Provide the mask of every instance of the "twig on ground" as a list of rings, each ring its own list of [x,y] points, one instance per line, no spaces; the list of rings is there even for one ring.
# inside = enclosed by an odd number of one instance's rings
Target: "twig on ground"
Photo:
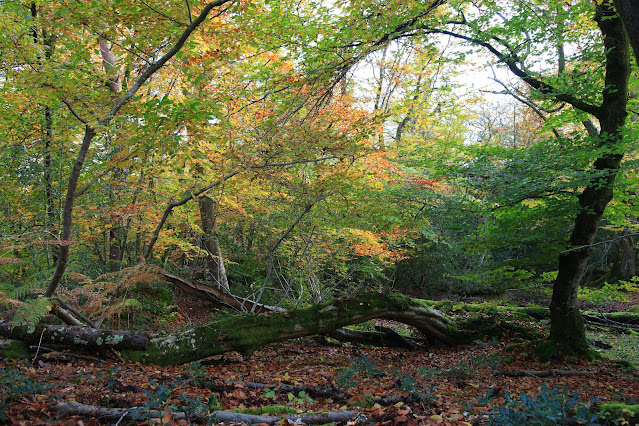
[[[539,378],[543,377],[560,376],[581,376],[592,375],[596,373],[594,371],[584,370],[568,370],[553,369],[543,371],[545,370],[540,371],[530,370],[496,370],[493,374],[498,376],[517,377],[530,375]]]
[[[49,355],[43,360],[62,359],[65,357],[75,358],[88,361],[97,362],[101,363],[106,364],[106,361],[98,358],[83,355],[67,352],[63,352],[50,348],[39,346],[29,346],[30,349],[38,349],[38,351],[43,351],[47,353],[43,355],[39,358],[42,359],[45,355]],[[37,352],[34,358],[34,362],[38,357]]]
[[[273,424],[284,419],[288,419],[305,424],[320,424],[346,422],[352,419],[358,413],[354,411],[340,411],[336,412],[275,416],[253,415],[221,411],[216,411],[208,415],[201,413],[195,413],[188,415],[183,412],[171,412],[172,420],[210,420],[227,423],[246,423],[250,424],[261,423]],[[76,415],[115,420],[121,422],[126,416],[141,415],[147,418],[163,418],[170,412],[155,410],[144,410],[136,407],[128,409],[118,408],[107,408],[83,404],[74,401],[67,403],[61,403],[56,406],[57,419]]]

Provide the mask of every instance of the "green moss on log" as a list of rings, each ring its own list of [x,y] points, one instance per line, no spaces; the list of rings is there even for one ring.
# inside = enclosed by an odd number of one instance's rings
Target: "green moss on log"
[[[526,339],[535,339],[541,336],[540,330],[533,324],[534,320],[521,310],[515,310],[508,308],[495,306],[479,308],[475,305],[467,305],[459,315],[455,323],[462,335],[465,334],[471,338],[476,339],[478,335],[484,337],[500,337],[506,333],[512,333]]]
[[[610,402],[606,403],[602,403],[599,407],[599,411],[607,420],[616,424],[635,424],[639,423],[639,404],[633,405],[624,404],[619,402]]]
[[[265,415],[276,416],[288,414],[296,414],[297,412],[296,408],[279,405],[272,406],[267,406],[256,408],[233,409],[229,411],[243,414],[256,415]],[[321,412],[316,413],[319,414],[326,414]]]
[[[279,313],[259,314],[242,314],[214,321],[206,325],[175,335],[157,337],[150,340],[146,351],[123,351],[122,356],[128,360],[165,365],[180,364],[233,350],[248,355],[266,344],[297,337],[326,333],[346,325],[358,323],[378,316],[381,311],[399,311],[416,304],[410,298],[394,293],[387,295],[371,292],[358,294],[355,298],[337,300],[313,306],[309,308]]]
[[[32,354],[27,344],[21,341],[11,340],[6,340],[2,339],[4,340],[0,340],[0,358],[3,359],[13,360],[22,359],[27,359],[31,358]]]
[[[340,299],[298,310],[278,313],[258,314],[242,314],[224,318],[179,334],[156,337],[150,340],[146,350],[130,350],[121,352],[123,357],[130,360],[164,365],[185,363],[230,351],[237,351],[245,355],[249,355],[264,345],[293,338],[328,333],[338,328],[363,322],[375,318],[391,319],[415,326],[433,343],[439,341],[448,344],[468,343],[480,337],[502,336],[506,332],[514,332],[523,337],[534,339],[539,337],[539,331],[524,309],[497,306],[493,304],[453,304],[447,301],[439,302],[415,300],[397,293],[384,294],[368,292],[361,293],[350,299]],[[444,308],[455,315],[452,319],[443,315],[433,307]]]

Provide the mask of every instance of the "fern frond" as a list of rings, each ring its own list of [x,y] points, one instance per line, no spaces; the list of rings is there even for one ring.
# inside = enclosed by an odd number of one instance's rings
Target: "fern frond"
[[[7,296],[11,298],[22,299],[26,298],[27,296],[37,292],[45,288],[48,282],[47,280],[38,280],[16,288],[7,291]]]
[[[8,297],[10,298],[23,299],[30,295],[40,292],[46,287],[49,281],[50,277],[54,273],[54,268],[48,268],[50,269],[41,270],[23,279],[26,284],[6,291]]]
[[[142,263],[132,267],[116,272],[104,274],[72,290],[67,296],[76,300],[81,298],[86,300],[82,310],[96,320],[97,323],[116,317],[123,311],[131,307],[142,307],[137,300],[126,297],[127,292],[132,288],[141,283],[150,284],[157,279],[159,267]]]
[[[14,315],[13,320],[13,327],[22,326],[27,326],[32,332],[38,322],[51,311],[53,305],[49,298],[41,297],[37,297],[39,298],[27,300],[21,303]]]
[[[84,284],[92,282],[92,278],[88,276],[77,272],[70,271],[68,274],[69,279],[76,281],[80,284]]]
[[[137,308],[142,309],[142,304],[138,300],[130,298],[132,299],[125,299],[117,302],[112,305],[103,308],[102,316],[109,318],[118,315],[128,307],[133,307]]]

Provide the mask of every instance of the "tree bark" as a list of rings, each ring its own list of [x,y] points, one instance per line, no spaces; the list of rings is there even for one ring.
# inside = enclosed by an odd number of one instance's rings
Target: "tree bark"
[[[221,422],[225,423],[258,424],[294,424],[298,421],[302,424],[314,424],[345,423],[352,419],[358,412],[354,411],[344,411],[324,413],[317,413],[275,416],[259,415],[254,415],[223,411],[216,411],[210,414],[197,412],[187,414],[183,412],[174,412],[155,410],[139,410],[138,414],[145,418],[161,419],[170,413],[170,417],[173,421],[180,420],[198,421],[211,424]],[[57,418],[60,419],[65,417],[78,415],[111,420],[126,420],[135,419],[134,410],[121,408],[107,408],[84,404],[73,401],[68,403],[60,403],[56,406]]]
[[[25,327],[12,328],[12,323],[0,320],[0,336],[35,344],[58,345],[103,353],[116,349],[121,351],[122,358],[132,361],[162,365],[173,365],[186,363],[231,351],[236,351],[248,355],[265,345],[290,339],[316,335],[324,335],[348,325],[358,324],[376,318],[396,321],[415,327],[426,339],[429,344],[442,344],[451,345],[471,342],[481,337],[501,336],[505,332],[514,332],[525,337],[537,337],[538,331],[521,324],[532,321],[524,308],[488,308],[468,306],[458,319],[448,317],[430,306],[430,302],[417,300],[395,293],[382,294],[374,292],[363,292],[349,299],[340,299],[298,310],[272,312],[268,307],[252,302],[256,309],[266,313],[261,314],[243,313],[213,321],[205,325],[175,334],[159,335],[147,332],[111,331],[85,327],[57,326],[39,326],[31,330]],[[226,297],[233,296],[216,289],[212,289]]]
[[[622,280],[628,280],[636,275],[636,259],[633,244],[633,239],[630,237],[619,239],[617,244],[618,250],[612,269],[614,278]],[[627,228],[624,233],[625,234],[629,233],[628,232]]]
[[[237,351],[247,356],[259,348],[267,344],[302,337],[328,333],[339,328],[377,318],[392,319],[415,327],[433,342],[453,344],[469,340],[459,332],[451,320],[434,309],[425,307],[419,303],[407,297],[396,294],[383,295],[376,293],[362,293],[351,299],[337,300],[300,310],[257,315],[253,314],[236,315],[228,318],[218,320],[182,333],[151,338],[145,350],[126,350],[121,353],[122,357],[129,360],[162,365],[181,364],[230,351]]]
[[[230,292],[229,286],[224,263],[218,240],[215,234],[216,213],[217,203],[207,195],[202,195],[198,200],[202,225],[203,237],[203,244],[207,252],[207,269],[212,276],[217,287],[227,292]]]
[[[103,330],[88,327],[55,325],[43,326],[39,325],[31,329],[25,326],[13,327],[12,322],[0,320],[0,335],[6,338],[18,340],[35,345],[56,345],[94,351],[105,352],[109,349],[119,350],[124,348],[142,350],[146,349],[149,338],[147,334],[128,331]]]
[[[577,294],[580,283],[583,277],[596,232],[607,205],[613,197],[613,185],[623,157],[623,130],[627,114],[626,110],[630,69],[630,55],[628,41],[621,21],[609,1],[605,1],[597,6],[596,18],[602,34],[606,51],[606,65],[605,88],[603,92],[603,102],[596,115],[600,124],[599,146],[605,154],[595,160],[593,167],[594,178],[578,197],[580,210],[576,218],[570,240],[572,246],[582,248],[562,253],[559,258],[558,275],[554,283],[551,305],[551,326],[550,341],[556,348],[556,353],[567,354],[587,354],[590,350],[586,339],[583,319],[577,305]]]
[[[635,55],[635,60],[639,66],[639,2],[636,0],[615,0],[615,6],[623,22]]]
[[[433,343],[455,344],[476,339],[476,334],[459,331],[454,322],[436,310],[410,298],[394,293],[385,295],[371,292],[358,294],[355,298],[337,300],[299,310],[284,312],[269,312],[265,314],[244,313],[225,318],[180,333],[157,336],[146,332],[112,331],[84,327],[62,326],[38,326],[31,330],[26,327],[14,327],[7,321],[0,321],[0,336],[35,344],[59,345],[104,352],[108,349],[119,349],[124,359],[162,365],[181,364],[235,350],[247,356],[264,345],[290,339],[328,333],[345,326],[359,323],[372,319],[379,318],[395,320],[415,327]]]

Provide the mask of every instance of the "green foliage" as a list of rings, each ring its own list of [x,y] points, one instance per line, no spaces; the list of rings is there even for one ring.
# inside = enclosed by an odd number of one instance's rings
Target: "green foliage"
[[[620,281],[617,283],[610,284],[605,282],[601,288],[581,287],[578,296],[580,300],[584,300],[599,306],[604,306],[612,302],[625,302],[629,300],[629,296],[625,293],[630,292],[639,292],[639,279],[634,279],[630,281]]]
[[[472,377],[474,371],[484,369],[493,370],[497,369],[502,365],[503,361],[499,355],[495,353],[488,354],[486,353],[481,353],[467,360],[463,360],[458,363],[455,366],[445,373],[446,376],[458,379],[467,379]]]
[[[378,368],[374,362],[367,357],[363,356],[350,361],[351,366],[342,368],[338,373],[337,384],[341,387],[346,389],[357,386],[353,378],[357,377],[377,378],[383,375],[383,372]]]
[[[150,390],[143,390],[147,397],[147,399],[144,403],[145,410],[159,410],[167,408],[168,403],[174,387],[161,384],[163,385],[158,385],[155,381],[149,380],[149,385],[153,388]],[[174,407],[168,407],[171,408],[176,408]]]
[[[272,399],[276,398],[276,390],[274,389],[266,389],[262,396],[263,398]]]
[[[52,387],[42,381],[35,381],[28,376],[23,375],[18,369],[12,368],[4,368],[0,370],[0,392],[3,396],[0,400],[0,421],[5,423],[8,419],[5,411],[10,407],[11,403],[21,398],[41,394],[45,394]]]
[[[50,312],[53,306],[50,299],[43,297],[37,297],[39,298],[26,300],[19,306],[14,315],[12,327],[27,326],[31,331],[35,329],[35,325]]]
[[[179,410],[185,413],[188,421],[196,415],[201,415],[207,412],[209,408],[208,404],[202,401],[201,396],[190,396],[184,393],[183,393],[178,396],[176,403]]]
[[[203,366],[200,362],[195,361],[190,363],[187,372],[188,376],[192,379],[197,383],[199,382],[201,383],[204,378],[208,377],[208,373],[205,366]]]
[[[620,332],[614,329],[610,330],[600,329],[598,328],[587,332],[588,338],[607,342],[612,345],[612,348],[601,352],[602,355],[616,362],[620,365],[626,364],[626,368],[633,368],[634,365],[639,365],[639,354],[637,350],[639,343],[639,334],[632,332]]]
[[[296,395],[292,393],[288,393],[287,397],[289,402],[295,404],[301,405],[308,404],[313,404],[313,400],[305,391],[301,391]]]
[[[171,323],[177,319],[177,315],[173,292],[169,289],[167,283],[155,280],[151,282],[140,283],[130,289],[129,293],[132,297],[121,301],[119,305],[113,306],[112,310],[125,313],[130,316],[135,327],[139,328],[151,325],[163,325]],[[125,308],[129,306],[134,307],[138,309],[138,313],[131,313]]]
[[[593,401],[580,405],[577,393],[570,397],[566,388],[561,391],[554,389],[550,389],[543,383],[541,391],[533,396],[529,396],[522,391],[517,399],[506,393],[506,404],[494,408],[490,418],[490,424],[500,426],[539,425],[544,426],[550,424],[558,425],[569,424],[575,419],[583,424],[596,425],[601,418],[592,407]],[[490,390],[487,399],[491,397]]]
[[[455,292],[459,294],[472,295],[502,294],[506,289],[522,287],[528,283],[530,278],[534,275],[534,272],[524,269],[518,269],[513,266],[502,266],[490,268],[480,268],[478,271],[458,276],[460,283]]]
[[[116,375],[116,373],[117,373],[122,371],[121,367],[117,364],[114,364],[112,367],[108,368],[104,374],[106,388],[112,390],[115,384],[117,383],[118,379]],[[102,374],[102,370],[97,373]]]
[[[434,395],[435,385],[426,386],[409,374],[398,372],[395,374],[399,376],[396,385],[401,391],[407,393],[409,398],[412,398],[422,403],[432,403],[439,398]]]

